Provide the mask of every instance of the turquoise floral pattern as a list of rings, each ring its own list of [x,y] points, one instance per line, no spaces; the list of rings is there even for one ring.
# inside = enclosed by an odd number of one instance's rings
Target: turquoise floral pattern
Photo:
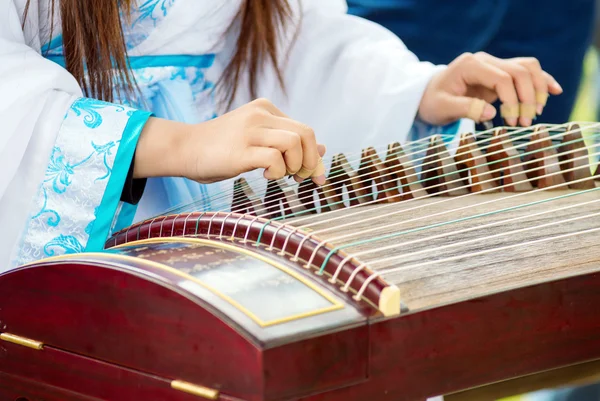
[[[71,184],[71,178],[75,172],[74,169],[88,161],[93,156],[91,154],[79,162],[72,164],[65,160],[65,157],[62,153],[61,149],[55,146],[53,149],[48,167],[46,171],[44,182],[51,182],[53,191],[59,194],[64,193],[69,185]]]
[[[175,0],[145,0],[138,8],[139,17],[134,21],[133,26],[142,21],[147,20],[152,20],[155,27],[157,21],[162,17],[166,16],[169,8],[174,4]]]
[[[83,121],[88,128],[94,129],[99,127],[103,121],[100,111],[107,107],[115,107],[117,112],[124,111],[123,107],[114,105],[94,99],[86,98],[81,98],[72,105],[70,109],[76,116],[84,116]]]
[[[76,237],[72,236],[60,235],[48,242],[44,247],[44,254],[47,256],[53,256],[57,254],[55,250],[59,250],[60,254],[68,254],[81,253],[86,249]]]
[[[130,12],[130,17],[126,19],[122,18],[126,43],[128,49],[132,49],[146,40],[152,31],[166,18],[170,8],[174,5],[176,0],[137,0],[132,8]],[[128,20],[132,22],[127,23]]]
[[[48,198],[46,188],[42,187],[43,205],[41,209],[37,214],[32,217],[32,219],[36,219],[43,215],[49,215],[46,221],[46,224],[51,227],[56,227],[60,222],[60,216],[55,210],[51,210],[47,208]]]
[[[96,178],[95,182],[107,179],[112,174],[112,169],[109,163],[109,159],[113,156],[112,149],[115,148],[120,141],[110,141],[109,143],[102,145],[96,145],[93,141],[91,144],[95,151],[95,155],[103,155],[103,163],[107,173],[100,177]],[[128,113],[128,116],[134,115]]]
[[[96,207],[94,210],[94,219],[90,221],[90,222],[86,227],[84,231],[88,236],[91,235],[93,229],[94,223],[99,212],[100,207]]]
[[[115,210],[103,211],[100,206],[113,175],[115,158],[123,135],[132,135],[126,131],[127,123],[136,111],[124,106],[82,98],[73,102],[66,115],[49,158],[44,179],[35,200],[35,208],[31,214],[20,249],[15,262],[21,264],[46,257],[64,254],[84,252],[98,214],[102,212],[114,216]]]

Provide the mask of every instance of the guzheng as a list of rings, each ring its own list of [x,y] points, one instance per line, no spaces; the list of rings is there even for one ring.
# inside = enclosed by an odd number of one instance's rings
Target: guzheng
[[[502,128],[458,136],[453,150],[444,136],[364,150],[358,155],[333,156],[325,186],[317,187],[306,181],[297,186],[289,179],[269,182],[265,196],[256,196],[252,181],[238,180],[231,192],[212,200],[223,211],[175,210],[117,233],[106,242],[106,253],[55,256],[0,275],[0,395],[3,400],[301,400],[419,400],[546,370],[600,358],[600,174],[597,170],[600,124],[576,123],[522,129]]]

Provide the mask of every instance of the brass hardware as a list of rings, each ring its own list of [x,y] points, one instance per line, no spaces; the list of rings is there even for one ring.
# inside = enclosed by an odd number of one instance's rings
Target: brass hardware
[[[212,389],[178,380],[171,381],[171,387],[176,390],[184,392],[190,394],[198,396],[211,400],[217,400],[219,397],[219,391]]]
[[[8,333],[0,333],[0,340],[1,340],[19,345],[30,348],[38,350],[42,349],[44,344],[40,342]]]

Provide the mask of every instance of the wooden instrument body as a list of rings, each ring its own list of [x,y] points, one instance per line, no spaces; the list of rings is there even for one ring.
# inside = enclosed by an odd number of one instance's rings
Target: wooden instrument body
[[[579,129],[571,126],[557,154],[548,135],[537,129],[521,158],[502,129],[493,134],[484,153],[471,136],[463,135],[453,162],[440,138],[432,138],[424,158],[429,167],[417,172],[399,144],[392,144],[383,163],[371,148],[362,152],[359,174],[350,170],[343,156],[336,157],[327,185],[318,189],[306,183],[300,186],[311,194],[300,198],[282,183],[270,183],[278,198],[263,205],[241,180],[232,204],[238,213],[188,213],[142,222],[110,238],[103,254],[68,255],[43,261],[0,275],[0,399],[23,401],[48,400],[244,400],[413,401],[600,358],[600,261],[595,246],[599,228],[591,216],[600,215],[597,193],[600,169],[592,177]],[[449,233],[434,231],[453,220],[449,215],[427,224],[425,208],[438,217],[460,209],[457,237],[468,232],[465,248],[474,260],[457,259],[459,290],[451,296],[430,292],[426,302],[411,302],[401,312],[396,290],[370,269],[370,260],[352,258],[325,237],[313,237],[310,231],[252,216],[265,212],[269,218],[312,213],[316,202],[323,211],[342,211],[342,189],[357,196],[348,205],[393,205],[375,217],[387,219],[389,233],[402,232],[408,248],[387,249],[398,258],[388,268],[417,266],[409,280],[434,258],[454,259],[452,245],[440,242]],[[561,244],[553,252],[572,251],[573,266],[564,263],[555,270],[543,266],[549,259],[538,252],[510,253],[494,262],[505,270],[519,265],[520,255],[531,264],[530,276],[517,283],[510,280],[528,275],[527,263],[516,273],[491,271],[477,255],[490,249],[513,249],[520,239],[530,236],[543,247]],[[470,195],[477,193],[507,212],[486,225],[470,217],[487,215]],[[543,189],[558,193],[548,216],[519,208],[521,204],[542,204],[553,195],[521,196]],[[432,255],[420,241],[418,227],[431,227],[428,238],[438,241]],[[504,242],[502,219],[516,224],[506,228],[523,234]],[[435,280],[438,292],[454,265],[446,265]],[[447,195],[462,205],[421,199],[434,195]],[[360,232],[371,231],[369,210],[365,211]],[[557,231],[551,219],[570,219]],[[415,283],[413,292],[426,292],[426,282]],[[583,211],[568,207],[583,200],[587,206]],[[560,195],[567,190],[588,190],[577,195]],[[489,236],[497,242],[483,245],[476,242]],[[526,231],[545,226],[547,234]],[[548,242],[557,233],[564,241]],[[333,237],[346,234],[343,226]],[[478,287],[466,292],[469,282]],[[407,227],[394,228],[398,221]],[[340,287],[351,282],[346,292]]]
[[[81,400],[101,399],[112,400],[189,400],[202,398],[171,388],[173,379],[218,391],[220,400],[416,400],[600,357],[600,314],[595,306],[600,302],[600,272],[538,284],[414,313],[409,312],[387,319],[337,293],[283,257],[275,260],[311,287],[291,285],[301,291],[288,297],[301,299],[305,291],[314,289],[327,295],[337,306],[321,313],[262,327],[235,307],[198,284],[193,271],[213,262],[216,270],[231,263],[231,254],[206,256],[217,247],[177,242],[134,245],[106,255],[82,255],[40,263],[4,274],[0,279],[0,291],[4,298],[0,316],[2,331],[44,343],[41,351],[8,342],[0,342],[0,395],[8,399]],[[240,271],[242,280],[253,282],[253,277]]]

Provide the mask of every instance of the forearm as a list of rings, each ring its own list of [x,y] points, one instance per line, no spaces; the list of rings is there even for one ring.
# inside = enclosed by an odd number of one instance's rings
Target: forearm
[[[139,138],[135,155],[133,177],[138,178],[161,177],[179,177],[184,175],[185,166],[183,162],[183,156],[181,153],[184,148],[183,143],[185,139],[189,134],[192,128],[192,125],[156,118],[150,118],[146,124]]]

